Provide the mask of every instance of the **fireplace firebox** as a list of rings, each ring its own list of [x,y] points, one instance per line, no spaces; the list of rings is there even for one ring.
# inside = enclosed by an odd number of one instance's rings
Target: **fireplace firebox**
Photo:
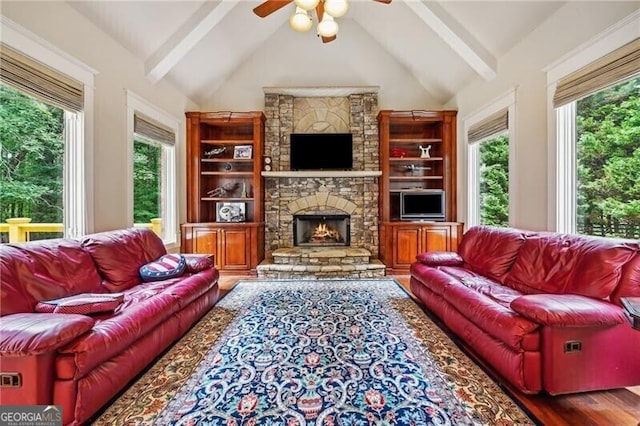
[[[293,232],[294,246],[350,246],[350,215],[308,215],[293,215]]]

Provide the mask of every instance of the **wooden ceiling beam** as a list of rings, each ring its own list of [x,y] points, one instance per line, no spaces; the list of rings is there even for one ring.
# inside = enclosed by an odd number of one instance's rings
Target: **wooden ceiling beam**
[[[470,66],[475,71],[485,79],[490,80],[494,78],[497,74],[497,59],[488,51],[463,27],[448,14],[440,5],[435,2],[426,3],[422,0],[415,1],[409,0],[404,3],[420,18]]]
[[[161,79],[198,43],[237,5],[242,2],[235,0],[222,0],[219,2],[204,2],[202,6],[173,34],[166,41],[152,56],[145,61],[145,72],[147,79],[154,83],[158,82]]]

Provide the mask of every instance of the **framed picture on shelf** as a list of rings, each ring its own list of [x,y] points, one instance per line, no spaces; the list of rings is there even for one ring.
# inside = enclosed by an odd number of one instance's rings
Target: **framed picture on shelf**
[[[234,159],[251,159],[252,157],[252,146],[250,145],[239,145],[234,147]]]
[[[217,202],[216,205],[216,220],[219,222],[246,222],[246,204],[243,202]]]

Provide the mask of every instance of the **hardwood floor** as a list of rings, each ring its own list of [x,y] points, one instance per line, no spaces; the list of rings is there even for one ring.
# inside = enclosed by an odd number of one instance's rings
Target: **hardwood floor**
[[[568,395],[552,396],[544,394],[540,395],[526,395],[510,388],[512,395],[544,425],[555,426],[603,426],[607,425],[616,426],[640,426],[640,386],[637,387],[607,391],[592,392]],[[219,281],[220,290],[225,294],[233,288],[239,279],[256,279],[250,277],[222,276]],[[400,284],[409,292],[409,276],[391,276]],[[640,356],[640,354],[634,354],[631,356]]]

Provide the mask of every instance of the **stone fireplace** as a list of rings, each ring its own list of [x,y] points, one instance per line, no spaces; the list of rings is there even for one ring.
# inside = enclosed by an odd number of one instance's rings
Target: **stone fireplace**
[[[350,246],[350,215],[325,215],[307,214],[305,215],[293,215],[293,236],[294,246],[305,247]]]
[[[379,172],[377,113],[377,87],[343,88],[265,88],[265,156],[272,158],[271,167],[274,172],[290,172],[289,153],[289,134],[294,133],[351,133],[353,137],[353,172],[344,174],[318,173],[293,173],[278,177],[267,175],[265,179],[265,251],[268,257],[275,250],[294,247],[294,215],[347,215],[351,218],[348,239],[351,247],[368,250],[374,258],[378,256],[378,177],[363,172]]]

